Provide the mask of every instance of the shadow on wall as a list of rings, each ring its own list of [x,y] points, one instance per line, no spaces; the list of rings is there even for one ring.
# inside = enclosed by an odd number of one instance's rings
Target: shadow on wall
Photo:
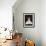
[[[27,39],[25,38],[29,39],[33,39],[35,42],[36,46],[41,46],[41,41],[40,34],[37,35],[37,32],[41,33],[40,32],[41,28],[40,30],[40,0],[23,0],[25,1],[19,0],[21,1],[17,0],[19,1],[15,3],[12,10],[13,10],[14,15],[14,19],[15,29],[19,30],[18,31],[18,32],[22,32],[23,34],[24,39]],[[24,28],[23,25],[23,13],[35,13],[35,28]],[[27,35],[28,33],[28,37]],[[35,35],[35,33],[36,33],[36,34]]]

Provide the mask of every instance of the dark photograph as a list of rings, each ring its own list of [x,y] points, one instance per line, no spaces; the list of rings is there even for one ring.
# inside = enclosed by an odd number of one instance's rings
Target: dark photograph
[[[24,27],[34,27],[35,18],[33,17],[35,17],[35,13],[24,13],[24,21],[23,19],[24,23]]]
[[[33,24],[32,19],[32,15],[25,15],[25,25],[29,25],[29,26]]]

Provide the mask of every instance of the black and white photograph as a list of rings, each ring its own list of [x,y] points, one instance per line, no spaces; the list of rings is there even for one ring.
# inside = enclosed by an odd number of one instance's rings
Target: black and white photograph
[[[34,27],[35,25],[35,13],[24,13],[23,16],[23,26],[26,27]]]

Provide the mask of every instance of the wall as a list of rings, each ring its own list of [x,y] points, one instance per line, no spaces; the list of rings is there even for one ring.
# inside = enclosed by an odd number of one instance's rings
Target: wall
[[[42,46],[46,46],[46,0],[42,0],[41,3],[41,23],[40,21],[41,25],[41,36],[42,40],[41,38],[42,42]]]
[[[13,10],[14,16],[15,23],[14,21],[15,26],[15,30],[18,30],[18,32],[22,32],[23,34],[24,39],[27,39],[25,38],[29,39],[34,40],[36,45],[37,46],[41,46],[41,28],[40,21],[41,17],[40,19],[41,13],[41,1],[39,0],[24,0],[20,3],[19,4],[16,8],[17,2],[15,6],[14,4]],[[24,28],[23,25],[23,13],[35,13],[35,28]],[[19,2],[19,1],[18,0],[18,2]]]
[[[12,29],[12,8],[13,4],[17,1],[15,0],[0,0],[0,27],[6,27],[10,29]]]

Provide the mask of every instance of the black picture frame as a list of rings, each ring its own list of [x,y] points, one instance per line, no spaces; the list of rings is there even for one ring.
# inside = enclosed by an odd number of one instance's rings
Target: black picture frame
[[[26,28],[34,28],[35,26],[35,13],[23,13],[23,27]]]

